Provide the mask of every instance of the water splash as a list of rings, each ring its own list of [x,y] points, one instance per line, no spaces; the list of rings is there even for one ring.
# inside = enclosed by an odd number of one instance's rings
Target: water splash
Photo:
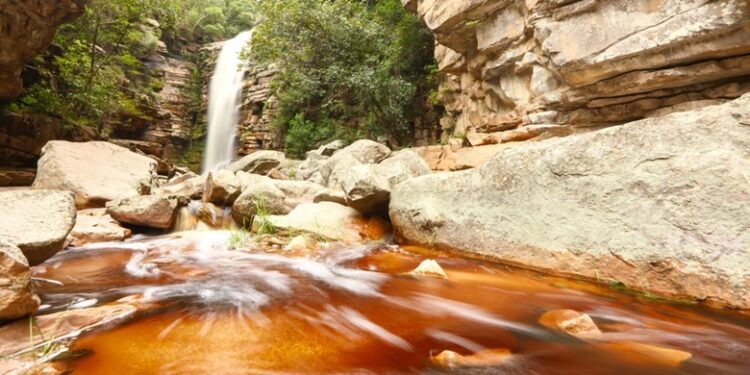
[[[252,37],[252,31],[245,31],[225,43],[219,55],[209,88],[208,119],[208,136],[202,169],[204,173],[221,167],[232,160],[234,153],[235,129],[237,122],[239,101],[242,92],[243,80],[247,65],[241,57],[242,51]]]

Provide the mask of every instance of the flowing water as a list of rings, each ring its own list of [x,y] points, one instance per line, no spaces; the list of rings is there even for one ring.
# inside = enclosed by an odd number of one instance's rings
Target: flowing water
[[[75,374],[307,374],[324,373],[369,374],[436,373],[518,374],[750,374],[750,320],[742,315],[646,300],[601,287],[460,258],[420,248],[375,242],[355,246],[333,245],[293,253],[277,249],[254,252],[228,250],[229,232],[208,232],[186,232],[162,237],[137,239],[126,243],[101,244],[63,252],[33,272],[40,284],[46,314],[65,309],[106,305],[122,297],[137,296],[139,314],[112,325],[81,334],[72,344],[73,358],[63,363]],[[589,313],[604,334],[584,341],[546,328],[536,321],[544,311],[563,308]],[[429,359],[445,349],[468,354],[487,349],[506,349],[513,353],[511,359],[498,366],[452,369],[435,366]],[[632,341],[690,352],[693,357],[678,366],[626,350]],[[427,258],[437,259],[449,275],[449,279],[413,277],[407,273]]]
[[[214,170],[230,162],[234,155],[235,129],[237,122],[244,75],[247,67],[246,63],[241,57],[242,51],[252,37],[252,31],[246,31],[239,34],[235,38],[225,42],[218,57],[209,88],[208,109],[208,135],[203,164],[203,172]]]

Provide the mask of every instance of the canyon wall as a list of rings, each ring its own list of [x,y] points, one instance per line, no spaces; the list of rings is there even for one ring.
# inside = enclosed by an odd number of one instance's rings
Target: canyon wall
[[[87,0],[3,0],[0,4],[0,101],[13,99],[21,94],[23,88],[23,84],[20,76],[24,65],[35,56],[45,51],[51,42],[58,26],[73,19],[82,13]]]
[[[433,153],[450,153],[459,144],[477,146],[573,134],[643,118],[662,116],[672,112],[693,109],[734,99],[750,90],[750,2],[745,0],[415,0],[401,0],[406,7],[416,12],[436,37],[435,57],[445,77],[439,93],[447,111],[440,123],[448,136],[452,136],[453,149],[430,150]]]

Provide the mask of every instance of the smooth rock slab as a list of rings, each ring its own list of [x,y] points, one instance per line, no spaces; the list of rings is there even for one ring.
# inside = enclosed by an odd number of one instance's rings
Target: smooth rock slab
[[[233,172],[237,172],[241,171],[251,173],[264,175],[273,169],[278,167],[285,161],[286,157],[282,152],[276,151],[262,150],[264,151],[257,151],[238,160],[230,164],[226,169]]]
[[[103,207],[110,200],[149,193],[156,180],[156,162],[150,158],[133,152],[125,148],[106,142],[90,142],[80,143],[61,141],[51,141],[42,149],[42,156],[39,161],[37,175],[33,185],[34,188],[63,190],[74,192],[77,208]]]
[[[15,319],[34,313],[38,308],[40,303],[39,299],[32,290],[30,269],[27,260],[20,249],[5,239],[0,238],[0,321]]]
[[[465,172],[441,173],[414,178],[399,185],[391,193],[390,214],[397,236],[403,241],[454,249],[490,257],[505,262],[559,274],[568,274],[606,281],[617,280],[633,288],[671,296],[686,296],[724,306],[750,308],[750,132],[750,94],[734,102],[654,119],[649,119],[585,134],[518,146],[501,152],[482,167]]]
[[[24,189],[19,190],[0,192],[0,235],[20,248],[32,266],[41,263],[63,249],[68,234],[72,229],[76,221],[76,212],[73,195],[64,191]]]
[[[132,233],[130,229],[124,228],[108,214],[104,208],[98,208],[79,211],[77,215],[77,220],[75,225],[69,236],[72,246],[78,247],[93,243],[116,241],[122,241],[131,236]]]
[[[301,231],[311,233],[328,239],[351,243],[357,242],[363,239],[361,228],[364,221],[359,212],[354,209],[332,202],[322,202],[318,203],[307,203],[299,205],[287,215],[281,216],[272,215],[267,218],[274,227],[283,230]],[[257,219],[252,225],[256,226]]]

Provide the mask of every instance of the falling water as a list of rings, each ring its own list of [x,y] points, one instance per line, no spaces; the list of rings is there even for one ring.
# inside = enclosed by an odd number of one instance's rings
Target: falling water
[[[218,168],[232,160],[234,149],[235,130],[238,114],[238,102],[241,96],[243,78],[247,66],[241,57],[242,50],[250,40],[252,36],[252,31],[245,31],[224,44],[218,58],[209,89],[208,126],[208,138],[206,146],[203,167],[203,173]]]

